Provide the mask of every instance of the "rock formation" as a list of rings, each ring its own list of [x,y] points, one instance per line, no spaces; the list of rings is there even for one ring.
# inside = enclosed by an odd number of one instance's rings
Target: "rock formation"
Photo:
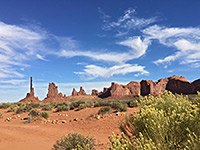
[[[73,96],[87,95],[85,91],[82,87],[81,85],[80,90],[78,93],[75,88],[73,88],[72,95]]]
[[[53,83],[49,83],[48,91],[47,96],[43,101],[43,102],[47,102],[60,101],[64,101],[65,99],[65,95],[63,96],[64,95],[60,92],[59,94],[58,92],[58,88],[55,83],[51,82]]]
[[[185,77],[179,76],[174,75],[174,76],[158,80],[159,81],[155,82],[151,80],[143,80],[139,82],[132,81],[126,85],[121,85],[114,82],[112,82],[110,87],[108,88],[104,88],[102,92],[98,92],[97,90],[93,89],[91,95],[87,95],[84,89],[81,86],[79,92],[77,92],[75,88],[73,88],[72,95],[67,98],[65,94],[64,97],[62,93],[58,93],[58,87],[53,82],[49,84],[48,92],[47,97],[42,101],[45,102],[62,101],[73,100],[75,97],[72,96],[84,96],[90,98],[115,98],[132,97],[140,95],[144,96],[149,95],[157,96],[162,93],[166,90],[173,92],[171,93],[184,94],[196,94],[198,90],[199,92],[200,90],[200,79],[196,80],[192,82],[187,81]],[[27,94],[25,98],[19,101],[20,102],[40,102],[37,97],[34,96],[34,90],[32,82],[32,78],[31,76],[30,85],[30,92],[28,93]]]
[[[133,81],[129,83],[126,85],[120,85],[118,84],[113,82],[109,88],[104,88],[102,93],[97,95],[101,98],[114,97],[112,98],[119,97],[131,97],[140,95],[145,96],[151,94],[149,95],[157,96],[162,93],[166,90],[173,92],[171,93],[186,94],[196,94],[198,90],[199,92],[200,90],[200,79],[196,80],[197,81],[191,82],[187,81],[185,77],[179,76],[174,75],[174,76],[167,78],[161,79],[156,82],[154,82],[151,80],[142,80],[141,82],[137,82]]]
[[[96,96],[98,96],[99,95],[98,90],[94,89],[93,88],[91,95]]]
[[[32,81],[33,83],[33,79],[31,76],[30,81],[30,92],[28,93],[27,94],[25,98],[19,101],[20,102],[33,102],[37,103],[42,102],[38,99],[39,98],[34,96],[34,90],[33,85]]]
[[[78,96],[78,93],[75,88],[73,88],[72,95],[73,96]]]

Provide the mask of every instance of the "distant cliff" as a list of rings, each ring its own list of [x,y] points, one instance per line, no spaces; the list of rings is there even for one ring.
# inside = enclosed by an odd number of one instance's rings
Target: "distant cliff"
[[[126,85],[122,85],[112,82],[110,87],[108,88],[104,88],[103,91],[99,92],[97,90],[93,89],[91,95],[94,99],[96,97],[103,98],[115,98],[132,97],[140,95],[145,96],[151,94],[149,95],[157,96],[162,93],[166,90],[173,92],[171,93],[184,94],[196,94],[198,90],[199,92],[200,90],[200,79],[196,80],[192,82],[187,81],[185,77],[179,76],[174,75],[174,76],[158,80],[157,82],[153,82],[152,80],[143,80],[139,82],[132,81]],[[42,102],[64,101],[68,100],[66,96],[61,93],[58,93],[58,87],[54,84],[56,83],[49,83],[48,93],[47,96]],[[37,97],[34,96],[34,90],[32,86],[32,76],[31,78],[30,93],[27,93],[27,96],[23,99],[19,101],[21,102],[40,102]],[[74,88],[70,97],[70,98],[76,96],[91,96],[86,94],[85,90],[81,87],[80,86],[80,90],[78,93]]]

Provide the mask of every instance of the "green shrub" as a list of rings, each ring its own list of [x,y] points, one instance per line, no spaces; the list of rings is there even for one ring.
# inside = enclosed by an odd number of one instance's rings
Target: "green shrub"
[[[73,103],[72,102],[69,106],[71,111],[72,110],[76,108],[75,107]]]
[[[60,106],[67,107],[68,106],[68,102],[56,102],[55,104],[54,102],[55,108],[58,108]]]
[[[109,135],[110,147],[108,147],[108,150],[133,150],[133,144],[127,139],[123,133],[122,131],[122,137],[118,136],[117,136],[113,133],[112,137],[111,135],[110,137]]]
[[[33,108],[40,108],[40,105],[42,104],[38,103],[31,102],[31,103],[26,104]]]
[[[92,107],[93,106],[93,102],[87,102],[85,103],[86,107]]]
[[[127,111],[127,104],[119,104],[121,105],[117,106],[116,110],[119,112],[123,112]]]
[[[0,109],[5,109],[9,108],[12,104],[10,103],[1,103],[0,105]]]
[[[1,112],[0,113],[0,118],[3,118],[3,116]]]
[[[78,108],[78,110],[81,110],[86,108],[87,107],[86,104],[80,104]]]
[[[69,110],[69,107],[67,106],[61,105],[63,106],[57,106],[57,108],[56,112],[67,111]]]
[[[40,111],[39,111],[35,109],[33,110],[31,110],[28,115],[28,116],[33,117],[31,118],[37,117],[41,115]]]
[[[138,102],[136,100],[132,100],[127,103],[129,108],[130,106],[132,108],[133,107],[137,107],[138,106]]]
[[[121,131],[125,133],[129,138],[130,141],[134,141],[136,149],[140,150],[147,149],[152,149],[159,150],[161,149],[166,150],[183,149],[187,149],[187,145],[195,145],[197,148],[200,143],[200,113],[199,109],[196,104],[192,104],[192,102],[188,101],[188,98],[182,95],[174,95],[170,92],[166,91],[163,95],[156,97],[151,96],[147,97],[140,97],[140,110],[135,115],[131,116],[125,116],[125,122],[121,123],[120,127]]]
[[[51,111],[53,106],[49,104],[46,104],[42,106],[42,110],[47,111]]]
[[[23,106],[25,105],[20,105],[23,107],[19,107],[16,111],[16,114],[25,113],[26,112],[30,112],[32,109],[32,107],[28,105]]]
[[[52,150],[94,150],[94,138],[88,136],[86,137],[80,134],[75,133],[71,133],[66,137],[64,137],[59,140],[57,140],[55,146],[54,144]]]
[[[47,112],[41,112],[41,117],[45,118],[46,119],[50,118],[49,117],[49,113]]]
[[[109,106],[107,106],[100,108],[100,110],[98,112],[98,114],[103,114],[101,115],[108,114],[112,111],[112,108]]]
[[[8,110],[8,112],[16,112],[17,108],[18,108],[16,104],[14,104],[10,106]]]

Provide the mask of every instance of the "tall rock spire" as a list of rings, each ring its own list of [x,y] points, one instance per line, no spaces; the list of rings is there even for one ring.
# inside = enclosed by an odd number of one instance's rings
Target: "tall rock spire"
[[[19,101],[20,102],[42,102],[37,98],[39,97],[35,97],[34,94],[33,82],[33,78],[31,76],[30,79],[30,92],[28,93],[27,94],[25,98]]]

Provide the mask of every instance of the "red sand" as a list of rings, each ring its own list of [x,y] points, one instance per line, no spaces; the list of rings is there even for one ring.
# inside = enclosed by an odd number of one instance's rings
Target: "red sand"
[[[4,117],[0,121],[0,149],[3,150],[45,150],[50,150],[55,142],[63,136],[67,135],[68,133],[72,133],[74,132],[95,137],[96,141],[95,148],[98,150],[105,149],[105,147],[108,147],[108,136],[112,135],[112,131],[118,134],[120,133],[119,126],[119,122],[124,119],[124,113],[120,113],[120,117],[113,113],[109,115],[104,115],[104,117],[98,120],[94,117],[90,117],[91,114],[96,114],[100,108],[89,108],[78,111],[73,110],[65,112],[59,112],[55,113],[49,110],[50,116],[49,120],[59,120],[58,124],[47,123],[41,122],[33,122],[29,124],[24,124],[24,120],[20,119],[24,117],[27,117],[27,113],[19,114],[20,118],[14,119],[10,121],[5,121],[6,118],[16,116],[13,112],[8,113],[7,110],[0,109]],[[127,113],[132,113],[139,108],[129,108]],[[78,121],[74,121],[72,120],[78,117]],[[62,120],[66,120],[66,123],[61,123]],[[63,116],[63,114],[67,114],[69,116]],[[59,115],[62,114],[62,116]]]

